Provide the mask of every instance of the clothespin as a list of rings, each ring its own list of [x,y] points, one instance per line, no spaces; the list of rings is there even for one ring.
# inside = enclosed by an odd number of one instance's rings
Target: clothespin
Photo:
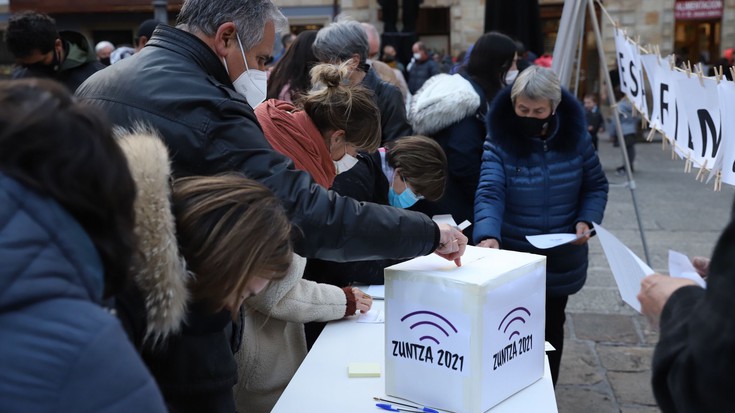
[[[685,168],[684,172],[687,173],[691,173],[692,164],[691,153],[692,152],[688,152],[687,158],[685,162]]]
[[[735,67],[731,67],[733,66],[729,67],[730,72],[733,79],[735,79]]]
[[[652,142],[654,135],[656,131],[654,128],[651,128],[651,129],[648,135],[647,136],[646,141],[648,142]]]
[[[688,60],[685,64],[686,69],[685,70],[688,78],[691,78],[692,71],[691,68],[691,62],[689,61]]]
[[[672,143],[672,147],[671,158],[672,160],[676,160],[677,159],[677,155],[675,149],[675,143]]]
[[[663,152],[666,148],[668,137],[662,134],[662,150]]]
[[[657,44],[655,45],[654,46],[654,52],[656,56],[657,60],[657,62],[660,66],[660,49],[658,44]]]
[[[716,67],[718,66],[714,67],[715,76],[717,84],[719,85],[722,80],[723,74],[723,70],[722,66]]]
[[[714,187],[714,191],[720,192],[722,188],[722,174],[721,170],[718,170],[715,177]]]
[[[695,178],[697,180],[701,182],[704,182],[704,178],[705,178],[707,174],[705,173],[707,166],[707,161],[705,158],[705,161],[703,165],[700,168]]]
[[[704,83],[703,72],[701,64],[696,64],[698,65],[695,65],[697,75],[701,86],[704,87]]]

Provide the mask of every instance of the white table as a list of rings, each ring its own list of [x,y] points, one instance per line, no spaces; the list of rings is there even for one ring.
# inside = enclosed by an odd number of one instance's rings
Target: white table
[[[384,324],[356,323],[356,316],[349,319],[330,322],[323,331],[272,411],[284,413],[302,412],[327,413],[377,413],[385,411],[375,406],[374,396],[396,400],[401,400],[385,395],[384,360]],[[490,413],[519,413],[523,412],[546,413],[557,413],[557,407],[548,363],[546,359],[544,377],[540,380],[491,409]],[[382,369],[380,378],[349,378],[347,374],[348,365],[353,362],[367,362],[380,364]],[[374,300],[373,310],[383,310],[385,301]]]

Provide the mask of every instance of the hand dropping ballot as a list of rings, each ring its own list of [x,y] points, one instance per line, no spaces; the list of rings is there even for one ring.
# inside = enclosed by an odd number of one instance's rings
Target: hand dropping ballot
[[[611,233],[595,222],[594,227],[599,239],[609,264],[622,299],[637,311],[641,313],[641,306],[637,296],[641,286],[641,282],[646,276],[656,272],[645,263],[625,245]],[[690,262],[688,258],[682,254],[670,250],[669,265],[671,276],[692,279],[691,271],[696,272],[690,263],[688,268],[682,261]],[[697,275],[701,283],[705,282]]]

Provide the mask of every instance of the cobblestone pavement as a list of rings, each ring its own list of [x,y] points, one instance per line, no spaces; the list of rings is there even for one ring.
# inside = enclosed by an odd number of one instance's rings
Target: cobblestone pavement
[[[559,380],[556,390],[559,413],[659,413],[650,385],[650,364],[658,334],[643,317],[622,302],[606,259],[596,237],[590,241],[590,266],[585,287],[570,298],[567,308],[566,339]],[[652,143],[640,143],[636,145],[637,154],[635,180],[635,192],[649,251],[651,268],[667,273],[668,250],[673,249],[691,256],[698,255],[709,256],[728,219],[735,189],[724,184],[722,192],[713,192],[711,183],[705,184],[695,180],[697,170],[685,175],[683,160],[672,160],[670,146],[663,150],[660,141]],[[600,135],[600,158],[611,185],[603,225],[643,259],[645,258],[630,191],[626,185],[626,177],[615,176],[615,169],[622,163],[619,148],[613,147],[607,137]]]

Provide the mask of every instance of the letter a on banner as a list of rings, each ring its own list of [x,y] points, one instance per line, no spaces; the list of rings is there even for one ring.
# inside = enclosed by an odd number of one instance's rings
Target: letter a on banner
[[[721,132],[723,137],[720,148],[718,152],[720,156],[716,162],[713,171],[722,170],[722,182],[731,185],[735,185],[735,116],[721,116],[722,126]],[[735,83],[730,81],[722,81],[718,86],[720,108],[735,108]]]
[[[687,146],[691,151],[691,158],[702,167],[705,163],[711,167],[714,163],[718,153],[721,149],[721,141],[722,137],[720,117],[718,86],[715,80],[706,78],[701,79],[695,76],[685,77],[677,81],[677,88],[678,100],[683,103],[683,108],[689,123],[689,129],[691,133]]]

